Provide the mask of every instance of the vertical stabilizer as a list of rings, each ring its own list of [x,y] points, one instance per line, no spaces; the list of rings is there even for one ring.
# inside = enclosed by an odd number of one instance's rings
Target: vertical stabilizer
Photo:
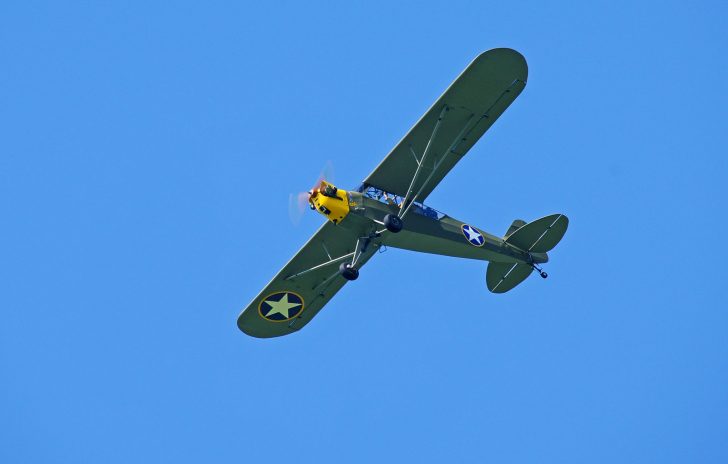
[[[508,238],[511,234],[520,228],[527,224],[525,220],[517,219],[513,221],[513,222],[506,233],[504,237],[504,238]]]

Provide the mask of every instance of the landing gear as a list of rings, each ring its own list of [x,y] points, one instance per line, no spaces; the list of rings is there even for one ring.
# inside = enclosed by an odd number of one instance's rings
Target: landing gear
[[[383,223],[387,230],[393,233],[397,233],[401,231],[403,227],[403,222],[401,218],[395,215],[391,214],[387,214],[383,219]]]
[[[347,280],[352,281],[357,279],[359,275],[359,271],[355,268],[348,262],[343,262],[339,267],[339,274]]]
[[[533,263],[531,263],[531,267],[538,272],[540,276],[544,279],[548,278],[548,274],[541,268],[535,264]]]

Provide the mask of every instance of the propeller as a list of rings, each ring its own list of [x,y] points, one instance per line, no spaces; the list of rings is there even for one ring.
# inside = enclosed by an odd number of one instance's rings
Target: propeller
[[[289,218],[294,226],[298,226],[305,212],[309,207],[309,198],[314,189],[318,188],[322,181],[333,182],[334,171],[332,162],[328,160],[320,172],[320,173],[314,185],[307,191],[289,194]]]
[[[329,159],[326,163],[322,169],[314,186],[315,189],[320,185],[321,181],[326,181],[330,183],[334,183],[334,171],[333,164]]]
[[[309,206],[308,200],[309,198],[309,192],[300,192],[296,194],[289,194],[289,217],[291,221],[294,226],[298,226],[305,211]]]

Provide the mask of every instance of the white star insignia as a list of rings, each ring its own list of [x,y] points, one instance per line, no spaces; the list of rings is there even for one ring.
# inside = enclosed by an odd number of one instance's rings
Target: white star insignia
[[[283,318],[290,319],[289,311],[293,308],[301,305],[301,303],[293,303],[289,302],[288,298],[289,294],[285,293],[283,297],[278,301],[266,300],[265,303],[269,305],[271,308],[265,316],[269,318],[271,316],[276,313],[280,314],[285,317]]]
[[[481,236],[481,234],[469,226],[465,226],[464,230],[468,236],[469,241],[475,241],[480,242]]]

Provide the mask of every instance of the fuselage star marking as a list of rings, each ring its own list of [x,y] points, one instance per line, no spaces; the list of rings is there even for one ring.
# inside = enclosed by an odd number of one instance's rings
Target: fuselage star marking
[[[483,235],[471,226],[464,224],[462,229],[468,241],[475,246],[482,246],[484,243],[484,239]]]

